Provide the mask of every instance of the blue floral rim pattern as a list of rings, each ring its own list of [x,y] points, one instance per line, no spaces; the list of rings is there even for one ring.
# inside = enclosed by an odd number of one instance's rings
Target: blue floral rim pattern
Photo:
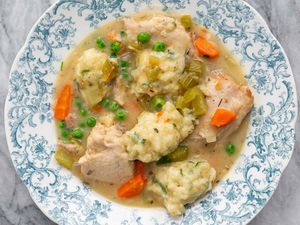
[[[5,121],[6,135],[11,157],[17,172],[28,189],[33,199],[43,212],[56,223],[66,225],[111,224],[136,225],[219,224],[246,224],[260,211],[271,197],[292,154],[295,141],[295,124],[297,116],[297,98],[293,75],[287,58],[282,48],[257,12],[241,0],[82,0],[60,0],[45,12],[33,28],[13,64],[9,79],[9,89],[5,109]],[[185,214],[178,218],[172,218],[161,208],[148,209],[123,206],[109,201],[94,192],[66,170],[60,167],[53,159],[56,143],[52,110],[52,102],[53,84],[61,62],[71,48],[90,32],[107,21],[148,8],[185,12],[192,15],[194,20],[212,30],[235,54],[241,62],[246,74],[246,78],[255,96],[255,106],[251,113],[250,130],[241,156],[224,180],[204,198],[188,206]]]

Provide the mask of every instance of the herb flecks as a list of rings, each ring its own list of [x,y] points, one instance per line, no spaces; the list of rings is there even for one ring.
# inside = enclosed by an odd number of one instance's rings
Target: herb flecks
[[[153,183],[159,185],[161,189],[164,194],[167,194],[167,190],[165,186],[155,177],[153,177],[152,180]]]
[[[84,74],[90,72],[90,70],[89,69],[85,69],[81,71],[81,74]]]

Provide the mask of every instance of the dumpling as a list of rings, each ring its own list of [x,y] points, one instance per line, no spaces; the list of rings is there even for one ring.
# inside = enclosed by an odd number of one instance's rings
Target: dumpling
[[[172,103],[168,102],[163,107],[161,112],[144,112],[138,117],[138,122],[135,127],[125,133],[122,138],[122,141],[129,155],[129,160],[139,160],[146,163],[156,161],[161,157],[173,151],[179,144],[185,138],[193,131],[195,118],[191,112],[186,108],[183,115],[178,111]]]
[[[194,201],[198,198],[202,196],[212,189],[213,182],[216,177],[216,173],[215,169],[210,166],[208,162],[201,160],[196,159],[188,161],[178,162],[163,166],[159,166],[154,168],[152,177],[150,178],[146,188],[146,191],[150,192],[157,200],[164,204],[169,213],[173,216],[177,216],[182,214],[185,210],[184,204],[195,202]]]
[[[92,48],[84,51],[83,55],[79,58],[75,73],[75,78],[79,85],[80,92],[87,104],[91,107],[100,102],[108,91],[110,86],[110,82],[114,77],[116,68],[112,61],[109,60],[107,54],[96,50]]]
[[[138,53],[136,62],[137,68],[131,72],[132,77],[134,81],[132,87],[133,92],[137,95],[143,94],[147,94],[151,96],[159,94],[174,94],[176,95],[179,89],[178,79],[183,72],[185,65],[185,60],[184,55],[177,53],[174,49],[169,49],[165,52],[157,52],[150,50],[145,50]]]

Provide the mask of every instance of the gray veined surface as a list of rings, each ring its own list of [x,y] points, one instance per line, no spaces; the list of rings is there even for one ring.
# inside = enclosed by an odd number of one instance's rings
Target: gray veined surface
[[[1,126],[0,138],[1,142],[0,153],[0,223],[2,225],[18,224],[23,225],[31,224],[36,225],[53,224],[35,205],[31,199],[27,190],[16,174],[9,156],[5,138],[3,119],[3,113],[4,103],[7,92],[7,79],[11,65],[17,53],[23,44],[30,29],[35,22],[46,9],[55,1],[53,0],[0,0],[0,86]],[[256,225],[296,225],[300,224],[300,181],[299,177],[300,165],[300,128],[298,119],[297,126],[296,148],[290,162],[283,174],[277,190],[267,205],[250,224]],[[300,87],[300,65],[298,62],[300,55],[300,28],[299,24],[300,18],[300,0],[247,0],[262,16],[266,21],[276,38],[280,41],[288,56],[296,79],[296,83],[298,90]],[[298,92],[298,99],[300,99],[299,90]]]

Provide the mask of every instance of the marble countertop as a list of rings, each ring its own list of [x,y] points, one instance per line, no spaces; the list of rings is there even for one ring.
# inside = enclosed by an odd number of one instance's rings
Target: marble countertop
[[[54,224],[38,209],[31,199],[27,190],[16,174],[10,158],[6,143],[3,121],[4,117],[3,114],[4,104],[7,92],[7,78],[13,61],[17,53],[23,44],[30,29],[35,22],[40,16],[55,0],[0,0],[0,81],[0,102],[1,114],[0,119],[2,131],[0,137],[1,144],[0,150],[0,225],[28,225],[26,224],[37,225]],[[261,13],[273,32],[280,42],[288,55],[296,80],[298,90],[300,90],[300,79],[298,79],[300,72],[300,63],[298,62],[300,55],[300,28],[299,24],[300,18],[300,0],[245,0]],[[299,213],[300,209],[300,136],[298,135],[296,142],[296,148],[292,158],[280,181],[278,188],[272,198],[266,206],[250,224],[255,225],[300,225],[300,219]],[[299,119],[296,133],[300,133]],[[300,99],[300,91],[298,91],[298,99]]]

